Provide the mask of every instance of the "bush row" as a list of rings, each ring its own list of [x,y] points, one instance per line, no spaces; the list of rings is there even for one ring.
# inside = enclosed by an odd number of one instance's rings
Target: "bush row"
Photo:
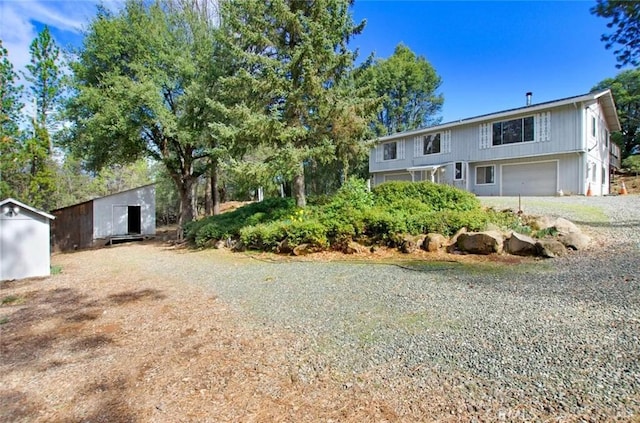
[[[324,248],[351,240],[364,240],[391,245],[398,234],[417,234],[435,232],[450,236],[464,226],[471,231],[484,230],[490,223],[507,229],[518,224],[517,219],[513,214],[484,210],[473,194],[448,186],[424,182],[415,183],[405,182],[386,183],[368,191],[365,182],[360,180],[349,180],[332,199],[306,209],[297,209],[290,199],[271,199],[245,206],[232,212],[195,222],[188,226],[187,235],[198,246],[204,246],[211,240],[239,238],[248,249],[273,250],[285,239],[291,248],[304,243]]]

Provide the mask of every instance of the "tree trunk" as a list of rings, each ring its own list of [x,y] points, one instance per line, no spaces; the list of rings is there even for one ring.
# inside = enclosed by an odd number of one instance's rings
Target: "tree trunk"
[[[304,169],[303,163],[300,163],[297,171],[293,179],[292,193],[296,201],[296,205],[301,208],[304,208],[306,205],[305,186]]]
[[[183,179],[178,175],[174,175],[174,181],[176,184],[180,197],[180,208],[178,218],[177,240],[182,240],[184,237],[184,225],[194,219],[193,198],[193,187],[196,179],[190,176]]]
[[[212,199],[213,205],[212,210],[214,215],[220,215],[220,208],[221,198],[220,191],[218,185],[217,163],[212,168],[210,180],[210,183],[212,191],[213,198]]]
[[[212,193],[212,178],[207,176],[205,187],[205,215],[210,216],[214,214],[214,201]],[[207,175],[209,176],[210,171]]]

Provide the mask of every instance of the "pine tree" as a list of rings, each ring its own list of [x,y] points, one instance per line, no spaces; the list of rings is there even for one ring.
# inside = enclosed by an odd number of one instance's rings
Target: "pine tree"
[[[266,2],[259,0],[240,1],[224,4],[222,22],[235,55],[241,63],[242,70],[227,81],[241,101],[241,106],[251,111],[245,122],[249,136],[245,137],[248,142],[263,142],[275,147],[279,155],[277,159],[287,164],[287,168],[283,170],[284,176],[292,179],[292,190],[298,206],[306,206],[305,185],[305,166],[313,161],[324,162],[333,160],[336,149],[331,123],[336,121],[337,105],[347,101],[347,93],[339,88],[342,80],[347,77],[353,66],[356,54],[348,48],[348,41],[363,30],[364,24],[354,25],[349,9],[351,1],[335,0],[300,1],[296,0],[277,0]]]

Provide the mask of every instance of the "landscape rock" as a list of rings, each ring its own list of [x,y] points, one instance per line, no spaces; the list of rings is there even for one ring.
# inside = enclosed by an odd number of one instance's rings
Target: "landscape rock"
[[[347,243],[341,248],[341,251],[345,254],[355,254],[362,253],[367,251],[366,247],[354,241],[351,241]]]
[[[580,233],[580,230],[575,224],[568,220],[560,217],[556,219],[553,223],[552,227],[557,231],[559,235],[565,235],[573,233]]]
[[[468,228],[464,227],[458,230],[453,236],[450,240],[447,250],[448,253],[454,253],[457,249],[457,241],[460,235],[466,233],[467,233],[467,229]]]
[[[587,248],[591,242],[591,238],[587,235],[580,232],[573,232],[566,234],[560,234],[557,239],[566,247],[575,250],[583,250]]]
[[[289,243],[288,239],[286,238],[280,242],[276,248],[276,253],[281,254],[291,254],[294,250]]]
[[[456,243],[457,247],[464,252],[475,254],[487,255],[494,253],[502,253],[504,241],[503,236],[500,232],[494,231],[487,231],[483,232],[469,232],[460,234]]]
[[[440,234],[436,233],[428,233],[422,243],[421,246],[422,249],[429,252],[434,252],[438,251],[442,249],[448,245],[448,239],[444,236]]]
[[[216,249],[221,249],[225,247],[225,241],[223,240],[218,240],[213,244],[213,248]]]
[[[506,242],[505,245],[505,250],[510,254],[524,256],[533,256],[539,253],[536,246],[536,240],[526,235],[521,234],[516,232],[513,232]]]
[[[423,243],[424,237],[420,236],[404,235],[401,241],[399,246],[399,250],[403,253],[408,254],[415,252],[419,247]]]
[[[304,243],[293,248],[293,254],[296,256],[302,256],[307,255],[313,253],[317,251],[317,248],[316,248],[310,244]]]
[[[566,255],[566,249],[564,245],[560,242],[556,240],[550,239],[543,239],[536,242],[536,247],[539,255],[543,257],[550,258],[562,257]]]

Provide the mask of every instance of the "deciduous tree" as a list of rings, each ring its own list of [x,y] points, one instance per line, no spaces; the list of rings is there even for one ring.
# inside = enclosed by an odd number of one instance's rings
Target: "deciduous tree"
[[[378,135],[385,135],[437,124],[440,120],[437,116],[441,109],[444,101],[442,94],[438,93],[441,81],[434,68],[424,57],[415,55],[407,46],[400,44],[396,48],[392,56],[387,59],[377,59],[369,66],[365,68],[360,77],[360,85],[370,85],[376,94],[382,98],[382,106],[379,110],[374,126]]]
[[[193,3],[194,9],[189,9],[189,2],[150,3],[139,0],[129,0],[122,11],[114,15],[102,7],[89,27],[77,61],[73,66],[76,92],[67,110],[74,124],[68,144],[86,160],[90,168],[98,169],[109,163],[128,163],[142,157],[149,157],[163,164],[179,192],[180,210],[178,222],[180,226],[194,218],[193,199],[193,188],[199,176],[205,173],[210,163],[212,139],[207,128],[213,115],[208,111],[205,99],[210,95],[209,71],[213,65],[201,68],[204,63],[215,63],[213,26],[209,20],[209,11],[197,14],[199,2]]]

